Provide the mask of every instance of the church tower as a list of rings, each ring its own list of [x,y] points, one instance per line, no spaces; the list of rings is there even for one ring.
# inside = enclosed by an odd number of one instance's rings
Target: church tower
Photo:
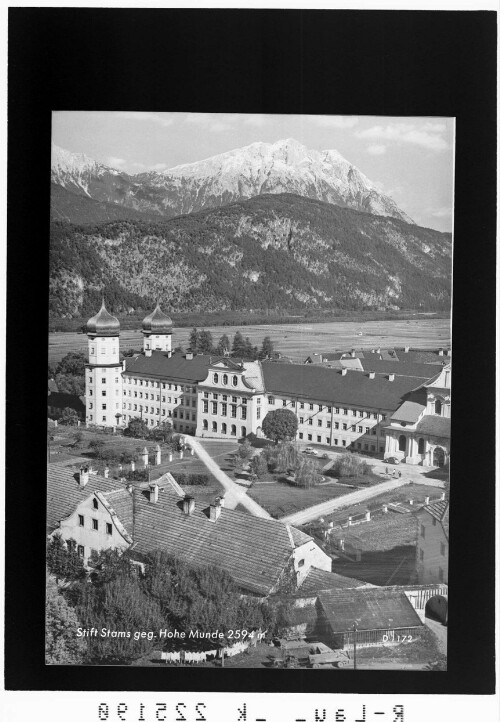
[[[86,425],[92,425],[112,427],[120,426],[122,418],[122,365],[120,361],[119,342],[120,326],[119,321],[105,309],[104,298],[100,311],[87,322],[87,329],[89,356],[89,362],[86,366],[85,384],[86,394]]]
[[[153,312],[144,319],[142,323],[143,343],[143,349],[146,356],[151,356],[152,352],[156,350],[171,353],[172,321],[160,308],[158,302]]]

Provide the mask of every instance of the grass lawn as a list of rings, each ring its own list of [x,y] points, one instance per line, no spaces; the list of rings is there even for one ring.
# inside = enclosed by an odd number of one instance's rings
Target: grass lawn
[[[344,487],[338,487],[334,484],[321,485],[307,489],[298,488],[283,482],[271,483],[255,483],[247,494],[271,514],[277,518],[296,512],[327,500],[344,495],[352,490]]]
[[[408,663],[412,664],[433,665],[438,662],[445,665],[445,658],[439,650],[435,635],[426,627],[420,631],[418,636],[410,642],[392,646],[386,646],[359,648],[357,651],[357,659],[361,666],[372,666],[376,668],[378,662],[394,662],[403,664]]]

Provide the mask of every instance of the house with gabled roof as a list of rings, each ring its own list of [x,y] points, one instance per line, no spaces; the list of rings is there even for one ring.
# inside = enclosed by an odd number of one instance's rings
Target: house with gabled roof
[[[415,513],[418,521],[418,527],[416,553],[416,561],[418,584],[437,583],[448,583],[449,526],[449,500],[442,499],[424,506]]]
[[[154,550],[162,550],[191,564],[217,566],[229,574],[243,593],[263,598],[279,591],[293,592],[302,585],[312,571],[331,572],[331,559],[310,536],[295,528],[273,519],[254,517],[247,513],[225,508],[223,499],[218,498],[207,507],[198,505],[194,498],[187,496],[169,472],[153,483],[126,487],[118,481],[92,474],[86,466],[78,472],[51,464],[48,468],[47,525],[49,535],[58,533],[68,545],[73,545],[87,564],[95,553],[106,549],[129,550],[138,561]]]

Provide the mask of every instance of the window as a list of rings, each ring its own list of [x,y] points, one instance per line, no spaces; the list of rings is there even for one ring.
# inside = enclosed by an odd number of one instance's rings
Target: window
[[[339,407],[335,407],[335,412],[336,414],[340,414],[340,409]]]
[[[347,415],[348,414],[348,410],[347,408],[343,408],[343,415]]]
[[[304,409],[305,406],[303,402],[300,402],[300,409]]]
[[[222,416],[227,416],[227,403],[222,402],[221,405],[221,412]]]
[[[287,403],[287,402],[284,398],[282,401],[282,406],[285,407]]]
[[[303,439],[303,435],[304,436],[302,432],[299,432],[299,439]]]
[[[376,435],[377,433],[377,431],[376,427],[372,427],[371,432],[372,435]]]
[[[321,443],[321,440],[322,438],[319,434],[317,437],[317,443]]]
[[[237,386],[238,382],[238,378],[235,374],[232,378],[232,384],[233,386]]]
[[[308,418],[308,423],[309,425],[313,425],[313,420],[312,418]]]
[[[203,421],[203,430],[208,430],[208,422],[205,418]]]
[[[204,400],[203,401],[203,413],[208,413],[208,401]]]
[[[420,533],[422,538],[425,538],[425,527],[422,523],[421,528],[421,529]]]
[[[346,445],[346,440],[343,439],[342,442],[342,446],[345,447]]]
[[[213,376],[213,381],[216,385],[217,384],[219,380],[219,376],[218,373],[214,373]]]
[[[103,404],[102,405],[102,410],[106,410],[107,406],[105,403]]]
[[[364,450],[368,450],[368,444],[364,444]]]
[[[223,402],[224,401],[227,401],[228,397],[225,393],[222,397]]]
[[[318,407],[318,411],[321,412],[323,411],[323,405],[320,404]]]
[[[247,416],[247,409],[244,407],[242,407],[241,412],[241,418],[242,420],[246,420]],[[260,409],[257,410],[260,411]]]
[[[334,427],[337,431],[340,428],[339,423],[340,422],[334,422]]]
[[[212,424],[212,432],[217,432],[217,422],[213,421]]]
[[[352,412],[352,416],[355,417],[356,417],[357,413],[356,410],[353,410]]]
[[[332,412],[332,408],[333,407],[329,406],[327,408],[328,413],[331,413]]]
[[[204,398],[208,398],[209,396],[208,392],[205,391],[204,394]],[[169,387],[170,389],[170,384]],[[170,396],[169,399],[170,401]]]
[[[101,394],[104,398],[106,395],[106,390],[102,390],[101,393]]]
[[[99,506],[97,499],[94,498],[93,501],[93,508],[98,510]]]
[[[247,427],[243,426],[242,425],[241,430],[242,437],[246,437],[246,428]]]
[[[418,441],[418,454],[423,455],[425,452],[425,440],[422,438],[421,437]]]
[[[441,543],[440,548],[442,557],[443,556],[445,556],[446,551],[446,547],[444,543]]]
[[[91,421],[93,420],[93,416],[91,413],[89,416],[89,420]]]
[[[93,407],[93,405],[91,401],[89,404],[89,409],[92,409]]]
[[[257,412],[256,417],[258,421],[261,417],[261,409],[259,408],[257,408]]]
[[[84,546],[80,545],[78,545],[77,550],[78,556],[82,558],[84,557]]]
[[[212,414],[217,414],[217,402],[213,401],[212,404]]]
[[[82,515],[78,515],[79,526],[82,527],[84,527],[84,516]]]
[[[424,550],[422,549],[419,550],[419,555],[420,561],[423,561],[424,559]]]
[[[231,416],[232,418],[236,418],[237,411],[237,407],[235,404],[231,404]],[[258,411],[260,411],[259,409]]]
[[[338,443],[338,438],[335,438],[334,441],[334,445],[336,445],[337,447]]]
[[[327,421],[327,428],[330,429],[331,429],[331,421]]]
[[[90,354],[94,354],[95,352],[95,347],[91,347],[90,350]]]
[[[361,449],[362,447],[362,445],[359,441],[356,445],[358,449]]]
[[[370,432],[370,427],[365,427],[365,431],[368,435]]]
[[[98,520],[96,519],[92,519],[92,529],[97,531],[98,529]]]
[[[438,398],[435,402],[435,414],[437,415],[441,415],[442,411],[442,403]]]
[[[312,434],[308,434],[307,439],[308,437],[308,441],[312,441]]]
[[[318,427],[322,427],[322,420],[320,419],[318,419]]]
[[[224,374],[222,379],[222,383],[225,385],[229,384],[228,383],[228,375],[226,374]]]
[[[106,383],[106,377],[102,377],[101,379],[101,383]]]
[[[112,524],[110,523],[106,523],[106,532],[108,535],[112,535]]]
[[[300,417],[299,418],[299,423],[302,424],[304,423],[304,417],[302,416]]]
[[[232,396],[232,401],[233,403],[237,403],[238,401],[238,397],[234,396]]]
[[[231,434],[232,436],[236,436],[236,427],[233,423],[233,425],[231,425]]]
[[[227,434],[227,425],[226,423],[222,423],[221,427],[221,431],[223,434]]]
[[[261,399],[259,396],[257,399],[257,404],[260,404],[261,403]]]
[[[309,405],[309,409],[312,410],[314,409],[314,404],[310,403]]]
[[[246,404],[247,406],[248,400],[247,398],[243,398],[242,401],[242,402],[245,406]],[[257,401],[257,403],[260,403],[261,401],[260,397]]]
[[[342,424],[342,428],[345,432],[347,429],[347,424],[345,423]]]
[[[298,567],[300,567],[304,566],[305,561],[304,559],[300,559],[298,563]]]

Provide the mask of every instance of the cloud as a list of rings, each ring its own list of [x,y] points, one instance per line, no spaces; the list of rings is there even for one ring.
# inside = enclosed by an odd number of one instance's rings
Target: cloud
[[[354,116],[344,116],[341,115],[337,116],[306,116],[308,120],[321,127],[345,129],[354,127],[359,121],[358,117]]]
[[[157,113],[145,112],[133,112],[124,111],[122,112],[118,112],[114,114],[116,118],[124,120],[145,121],[153,122],[165,127],[172,125],[174,121],[173,118],[166,114],[162,115]]]
[[[134,162],[133,164],[132,162],[132,167],[139,169],[142,169],[146,167],[143,163],[138,162]]]
[[[168,167],[166,163],[158,163],[150,167],[151,170],[158,171],[162,171],[166,169]]]
[[[385,154],[386,150],[386,146],[381,144],[372,144],[367,147],[367,152],[372,155],[381,155]]]
[[[125,165],[126,161],[125,159],[110,156],[106,158],[106,164],[111,167],[114,168],[120,169]]]
[[[231,116],[226,116],[221,114],[201,113],[191,113],[186,116],[186,122],[190,124],[195,124],[200,126],[210,132],[220,132],[232,129],[233,127]]]
[[[410,144],[414,145],[435,151],[441,151],[447,149],[448,145],[444,138],[440,134],[447,128],[441,123],[429,122],[420,126],[408,123],[394,123],[383,126],[377,125],[367,129],[355,133],[356,137],[362,139],[383,141]]]
[[[451,217],[452,215],[452,209],[449,207],[441,207],[431,212],[432,217],[441,218]]]

